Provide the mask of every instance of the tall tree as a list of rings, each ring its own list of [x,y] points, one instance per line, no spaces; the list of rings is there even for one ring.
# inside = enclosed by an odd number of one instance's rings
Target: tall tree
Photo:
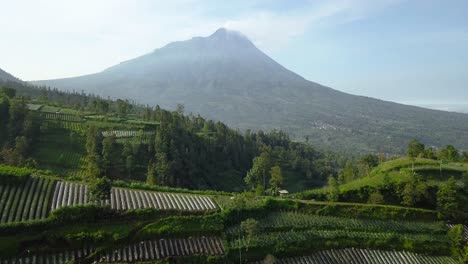
[[[284,177],[282,173],[281,168],[280,166],[275,166],[271,168],[270,173],[271,176],[269,182],[271,190],[273,195],[276,195],[278,191],[282,185],[284,181]]]
[[[257,236],[260,230],[259,231],[259,226],[258,221],[252,218],[249,218],[241,222],[240,227],[244,234],[246,234],[247,240],[247,251],[249,247],[251,242],[255,236]]]
[[[106,200],[109,200],[111,195],[111,188],[112,188],[110,180],[106,177],[105,176],[103,177],[94,179],[89,186],[88,192],[88,196],[91,202],[98,202]]]
[[[407,156],[411,159],[412,163],[412,171],[414,174],[414,162],[417,157],[421,155],[424,155],[425,147],[422,143],[415,139],[414,139],[408,143],[407,152]]]
[[[258,188],[258,190],[265,190],[266,188],[270,170],[270,154],[264,151],[261,155],[254,158],[252,167],[247,173],[245,180],[246,183],[252,190]]]
[[[86,149],[87,153],[85,160],[86,160],[86,166],[87,176],[93,178],[101,176],[103,170],[101,153],[102,151],[102,134],[96,127],[92,126],[87,129]]]
[[[411,174],[410,176],[410,180],[406,183],[403,190],[401,194],[402,196],[402,203],[403,205],[412,207],[416,205],[416,204],[424,199],[427,195],[427,185],[420,175],[415,174]]]
[[[339,185],[336,179],[332,176],[330,176],[328,182],[328,192],[327,197],[328,201],[333,202],[337,202],[339,199]]]
[[[448,181],[438,189],[440,190],[437,193],[437,204],[438,214],[439,218],[444,219],[454,219],[457,217],[459,209],[459,201],[457,200],[457,196],[456,181],[454,177],[450,177]]]
[[[441,149],[438,154],[439,155],[439,159],[443,160],[448,161],[454,162],[459,160],[460,159],[460,155],[458,151],[454,146],[450,145],[449,145],[444,148]]]
[[[112,136],[105,137],[102,143],[102,168],[105,175],[106,176],[111,178],[114,177],[116,178],[119,174],[119,164],[121,164],[119,149],[116,142],[115,135],[110,135]]]

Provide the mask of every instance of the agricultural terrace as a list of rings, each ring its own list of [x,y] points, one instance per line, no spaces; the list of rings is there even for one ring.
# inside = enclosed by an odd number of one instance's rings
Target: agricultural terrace
[[[459,262],[453,258],[444,256],[429,256],[422,254],[417,254],[404,251],[388,251],[363,249],[350,248],[346,249],[341,249],[321,251],[312,254],[308,256],[304,256],[278,259],[274,259],[275,263],[282,264],[301,264],[305,263],[310,264],[411,264],[457,264]],[[266,261],[260,261],[250,263],[252,264],[260,264],[273,263],[268,261],[272,261],[274,258],[267,258]]]
[[[217,210],[218,206],[208,197],[204,196],[154,192],[146,191],[140,191],[118,188],[112,188],[110,200],[103,201],[102,204],[109,205],[112,209],[119,210],[129,210],[151,208],[162,210],[199,211]],[[51,208],[54,210],[66,206],[70,206],[88,204],[87,192],[88,188],[86,185],[61,181],[57,183],[54,191]]]
[[[224,254],[225,249],[221,238],[217,237],[204,237],[174,238],[163,238],[144,241],[113,249],[107,252],[99,252],[94,248],[85,248],[77,250],[71,250],[53,254],[36,254],[26,257],[0,260],[0,263],[10,264],[17,263],[45,263],[43,264],[64,263],[89,258],[100,263],[129,263],[141,261],[152,261],[161,260],[170,257],[184,257],[206,255],[215,256]]]

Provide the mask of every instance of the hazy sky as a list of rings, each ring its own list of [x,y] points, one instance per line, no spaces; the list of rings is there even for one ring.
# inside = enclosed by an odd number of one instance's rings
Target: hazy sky
[[[343,91],[395,101],[415,103],[468,103],[468,1],[464,0],[339,0],[312,1],[302,0],[245,0],[227,1],[209,0],[205,1],[185,0],[158,1],[150,0],[0,0],[0,67],[24,80],[48,79],[80,75],[97,72],[119,62],[147,53],[172,41],[189,39],[194,36],[207,36],[220,27],[225,27],[243,32],[261,49],[280,63],[308,79]]]

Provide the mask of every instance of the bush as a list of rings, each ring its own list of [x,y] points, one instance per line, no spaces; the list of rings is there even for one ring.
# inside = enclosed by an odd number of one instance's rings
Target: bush
[[[166,187],[168,186],[151,185],[146,183],[135,181],[128,182],[121,180],[113,181],[112,185],[116,187],[136,189],[154,191],[162,192],[181,193],[197,194],[204,195],[228,195],[232,196],[234,194],[226,192],[209,190],[192,190],[180,188]]]
[[[27,168],[22,168],[5,165],[0,165],[0,184],[13,184],[18,185],[23,183],[27,181],[31,174],[35,172],[35,170]]]

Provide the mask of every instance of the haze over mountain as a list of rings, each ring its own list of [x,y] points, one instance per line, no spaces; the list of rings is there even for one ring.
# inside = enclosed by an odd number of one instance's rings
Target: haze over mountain
[[[468,115],[431,110],[347,94],[307,80],[283,67],[259,50],[242,33],[220,29],[208,37],[196,37],[186,41],[174,42],[149,54],[118,64],[98,73],[72,78],[38,81],[32,83],[67,90],[84,91],[114,98],[130,98],[142,103],[174,109],[177,104],[183,104],[188,112],[199,113],[204,116],[223,121],[234,127],[242,129],[281,129],[301,140],[308,138],[312,143],[325,147],[353,150],[363,152],[370,151],[401,152],[410,139],[418,138],[427,144],[438,147],[449,144],[453,144],[460,148],[468,149]]]

